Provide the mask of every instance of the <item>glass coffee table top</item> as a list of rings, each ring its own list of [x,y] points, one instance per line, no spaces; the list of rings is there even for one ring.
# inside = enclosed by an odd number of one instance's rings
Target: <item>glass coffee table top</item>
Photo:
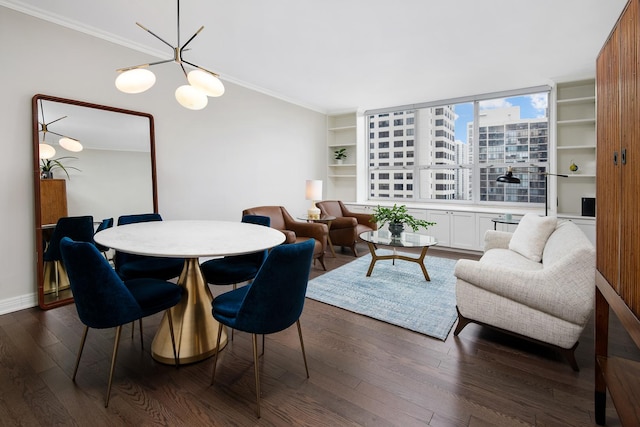
[[[378,230],[360,233],[360,237],[363,241],[388,246],[410,248],[415,248],[432,246],[437,244],[437,240],[432,236],[425,235],[416,233],[406,232],[401,233],[400,237],[392,237],[390,232],[386,230]]]

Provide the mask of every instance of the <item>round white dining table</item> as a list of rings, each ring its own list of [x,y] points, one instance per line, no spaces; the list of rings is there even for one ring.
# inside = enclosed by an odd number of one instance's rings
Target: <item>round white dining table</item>
[[[217,352],[216,341],[218,328],[222,326],[212,317],[211,310],[212,294],[201,272],[199,258],[205,257],[229,256],[257,252],[271,248],[285,241],[284,233],[272,228],[248,223],[225,221],[167,220],[136,223],[113,227],[99,232],[94,236],[94,240],[101,245],[120,251],[135,254],[150,256],[184,258],[185,264],[177,283],[186,289],[181,300],[171,311],[179,364],[193,363],[209,357]],[[162,363],[173,364],[174,360],[168,318],[165,313],[153,341],[151,350],[152,358]],[[220,350],[226,345],[226,334],[224,330]]]

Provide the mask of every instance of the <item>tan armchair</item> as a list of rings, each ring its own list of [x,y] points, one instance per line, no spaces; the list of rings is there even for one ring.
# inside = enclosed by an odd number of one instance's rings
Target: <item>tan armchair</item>
[[[243,215],[260,215],[269,217],[271,222],[270,226],[284,233],[286,237],[285,243],[298,243],[312,238],[316,240],[315,245],[313,258],[319,260],[324,270],[327,270],[324,261],[324,255],[327,244],[328,229],[327,225],[319,223],[309,223],[294,220],[284,207],[280,206],[260,206],[243,210]]]
[[[321,214],[336,217],[332,222],[329,232],[330,239],[333,245],[352,248],[351,249],[357,257],[356,244],[359,240],[359,235],[363,232],[368,231],[377,230],[377,223],[371,222],[372,214],[367,214],[350,212],[341,201],[322,201],[315,204],[321,210]]]

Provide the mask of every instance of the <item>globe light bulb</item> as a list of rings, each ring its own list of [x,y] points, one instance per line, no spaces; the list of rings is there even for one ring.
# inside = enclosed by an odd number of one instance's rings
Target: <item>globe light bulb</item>
[[[83,147],[81,143],[77,140],[67,137],[62,137],[59,141],[60,146],[61,146],[67,150],[73,152],[79,152],[83,150]]]
[[[39,146],[39,157],[42,159],[49,159],[53,157],[56,153],[55,148],[48,144],[44,143],[40,143]]]
[[[225,88],[222,82],[217,77],[210,73],[199,69],[194,69],[188,73],[187,78],[191,86],[196,88],[203,92],[208,96],[213,97],[218,97],[224,94]]]
[[[206,107],[208,103],[208,99],[204,92],[201,91],[192,86],[188,85],[184,85],[175,90],[175,96],[178,102],[184,107],[193,110],[198,110],[202,109]]]
[[[120,73],[115,82],[116,87],[123,92],[133,94],[144,92],[150,88],[155,84],[156,78],[153,72],[145,68],[134,68]]]

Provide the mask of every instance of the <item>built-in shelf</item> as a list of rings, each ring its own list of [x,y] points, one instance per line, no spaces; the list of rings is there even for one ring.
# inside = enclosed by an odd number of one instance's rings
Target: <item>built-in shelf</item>
[[[557,149],[560,150],[595,150],[597,146],[593,145],[576,145],[574,146],[558,146]]]
[[[573,125],[591,124],[595,125],[595,121],[596,122],[594,118],[587,118],[583,119],[577,119],[563,120],[559,120],[557,121],[557,125],[568,125],[566,126]]]
[[[594,79],[574,82],[559,83],[556,88],[556,173],[568,175],[568,179],[559,177],[555,182],[557,190],[557,214],[581,216],[582,198],[586,197],[590,198],[595,197],[596,141],[595,135],[596,129],[596,107],[595,84]],[[571,173],[570,168],[571,163],[578,165],[578,173]]]
[[[326,194],[326,198],[331,199],[337,199],[345,201],[352,201],[356,200],[357,154],[357,127],[356,112],[336,115],[331,115],[327,117],[327,174],[328,182]],[[345,148],[347,157],[342,164],[335,163],[335,151],[341,148]]]
[[[588,97],[584,97],[565,99],[559,99],[557,100],[557,104],[564,105],[574,104],[595,103],[597,97],[593,96],[586,96]]]

